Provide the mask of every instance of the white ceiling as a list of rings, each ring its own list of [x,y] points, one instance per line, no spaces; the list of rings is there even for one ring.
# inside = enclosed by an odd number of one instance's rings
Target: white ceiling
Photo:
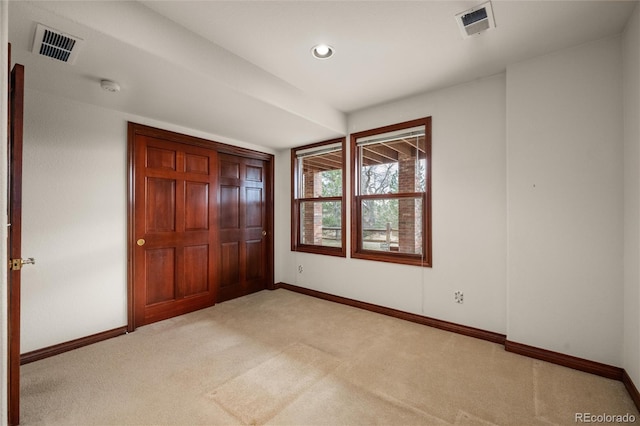
[[[275,149],[285,148],[345,135],[347,114],[375,105],[503,72],[508,64],[622,32],[637,1],[492,1],[497,28],[464,40],[453,16],[484,1],[170,1],[33,1],[11,0],[9,10],[9,32],[14,62],[24,63],[28,88],[170,123],[227,138]],[[37,22],[86,40],[73,66],[30,53]],[[337,52],[330,60],[315,60],[309,52],[313,45],[323,42],[332,45]],[[104,78],[117,80],[123,88],[117,95],[100,90],[99,81]]]

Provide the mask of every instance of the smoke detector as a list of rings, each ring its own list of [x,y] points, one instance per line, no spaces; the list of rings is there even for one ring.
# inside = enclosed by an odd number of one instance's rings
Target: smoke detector
[[[103,79],[100,83],[101,88],[106,91],[115,93],[120,91],[120,85],[116,82],[111,80]]]
[[[37,24],[32,51],[33,53],[60,61],[66,63],[73,64],[77,58],[78,52],[84,40],[79,38],[45,26],[41,24]]]
[[[464,39],[496,27],[493,14],[491,2],[487,2],[455,15],[455,17]]]

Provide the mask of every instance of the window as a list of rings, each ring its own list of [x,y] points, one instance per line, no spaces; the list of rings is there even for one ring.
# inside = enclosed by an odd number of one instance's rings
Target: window
[[[351,251],[353,258],[374,260],[431,267],[431,205],[430,201],[431,165],[431,118],[428,117],[399,124],[357,133],[351,135],[352,191]]]
[[[292,167],[292,250],[346,257],[345,243],[345,213],[344,209],[345,199],[344,176],[345,164],[345,138],[294,148],[291,153]]]

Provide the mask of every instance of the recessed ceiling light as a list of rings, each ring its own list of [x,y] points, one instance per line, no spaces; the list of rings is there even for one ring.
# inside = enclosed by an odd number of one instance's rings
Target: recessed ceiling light
[[[334,50],[331,46],[324,44],[321,44],[314,46],[311,51],[312,54],[315,58],[320,59],[325,59],[329,58],[334,54]]]

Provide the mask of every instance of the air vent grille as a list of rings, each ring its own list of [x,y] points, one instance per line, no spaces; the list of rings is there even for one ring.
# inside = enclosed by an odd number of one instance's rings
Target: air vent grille
[[[462,19],[464,25],[467,26],[471,25],[481,20],[487,20],[487,11],[484,7],[480,9],[463,15],[462,15],[461,19]]]
[[[490,2],[488,2],[465,11],[456,15],[456,19],[460,28],[463,37],[466,38],[495,27],[495,21],[493,15],[492,6]]]
[[[79,48],[82,43],[81,39],[47,27],[38,23],[34,39],[33,53],[44,56],[67,63],[73,64],[77,57],[77,53]]]

